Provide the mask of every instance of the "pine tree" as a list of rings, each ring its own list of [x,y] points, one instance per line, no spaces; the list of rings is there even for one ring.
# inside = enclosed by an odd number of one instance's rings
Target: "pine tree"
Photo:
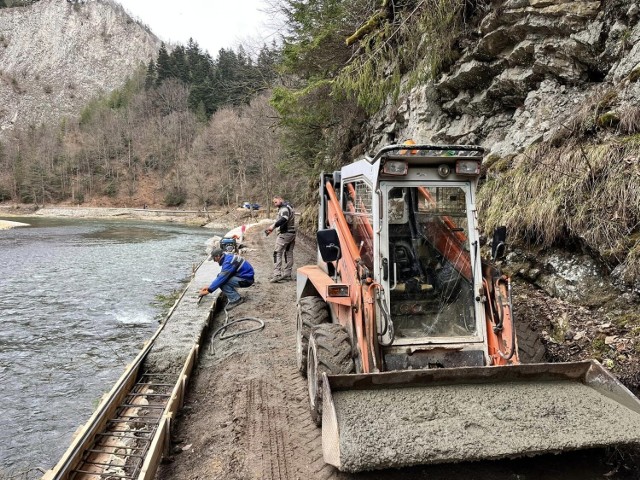
[[[156,86],[158,86],[165,80],[172,77],[171,60],[167,51],[166,47],[164,43],[162,43],[158,54],[158,58],[156,64]]]
[[[183,46],[179,45],[173,51],[170,56],[171,62],[171,68],[172,76],[182,81],[183,83],[188,84],[190,83],[190,71],[187,62],[185,54],[185,50]]]
[[[145,80],[145,89],[148,90],[153,87],[156,83],[157,78],[156,75],[156,68],[155,64],[153,60],[151,60],[148,65]]]

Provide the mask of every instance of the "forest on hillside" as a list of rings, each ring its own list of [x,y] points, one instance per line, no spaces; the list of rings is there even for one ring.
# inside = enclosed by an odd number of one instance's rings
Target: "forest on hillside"
[[[284,16],[286,25],[280,43],[262,47],[257,53],[249,56],[241,46],[236,50],[221,49],[214,59],[194,42],[168,50],[163,44],[155,61],[134,73],[124,87],[88,104],[77,118],[67,118],[58,125],[34,125],[14,132],[13,138],[0,144],[0,200],[39,204],[64,202],[128,204],[141,203],[201,207],[251,201],[266,204],[274,189],[298,202],[309,192],[307,185],[320,171],[334,169],[358,151],[363,120],[388,95],[398,91],[399,76],[411,66],[403,54],[390,65],[389,60],[396,57],[393,46],[410,39],[405,27],[421,2],[403,0],[379,6],[364,0],[281,0],[273,6]],[[465,1],[443,0],[437,14],[443,16],[441,29],[456,25],[465,14]]]
[[[91,102],[76,119],[66,119],[58,125],[39,125],[15,131],[14,138],[0,145],[0,200],[39,204],[69,201],[78,204],[93,202],[120,204],[148,203],[173,207],[187,205],[202,207],[236,203],[245,199],[262,201],[271,191],[270,178],[280,159],[278,142],[276,114],[269,105],[269,90],[275,77],[275,64],[278,54],[276,48],[262,47],[255,60],[243,52],[222,49],[214,60],[193,41],[185,47],[179,45],[169,53],[163,44],[156,61],[134,73],[123,87]],[[265,182],[249,182],[248,178],[266,178]]]

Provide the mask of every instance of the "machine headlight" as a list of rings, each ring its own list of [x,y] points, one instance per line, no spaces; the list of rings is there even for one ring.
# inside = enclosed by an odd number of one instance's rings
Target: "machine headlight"
[[[383,169],[383,173],[389,175],[406,175],[408,171],[408,166],[407,162],[401,161],[391,160],[393,161],[388,161],[384,164]]]
[[[458,160],[456,163],[456,173],[459,175],[465,175],[474,176],[479,175],[480,171],[480,163],[476,161],[466,160]]]

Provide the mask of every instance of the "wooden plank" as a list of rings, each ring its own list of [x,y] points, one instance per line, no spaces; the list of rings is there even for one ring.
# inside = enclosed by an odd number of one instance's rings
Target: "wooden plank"
[[[188,381],[195,365],[198,356],[199,348],[199,344],[195,344],[192,348],[186,360],[182,370],[171,395],[171,398],[165,409],[161,428],[158,428],[149,449],[150,455],[148,453],[137,480],[150,480],[154,478],[158,466],[164,452],[168,450],[170,443],[170,430],[171,420],[183,405],[184,399],[186,392]]]
[[[162,457],[168,437],[165,432],[169,432],[170,422],[170,417],[164,416],[149,449],[150,455],[148,453],[137,480],[152,480],[155,476],[157,469]]]

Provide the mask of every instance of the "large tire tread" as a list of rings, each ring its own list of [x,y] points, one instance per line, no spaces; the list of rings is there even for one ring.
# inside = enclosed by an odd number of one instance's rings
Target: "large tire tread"
[[[297,335],[297,367],[299,372],[306,377],[307,367],[307,355],[309,338],[313,329],[318,325],[329,322],[329,314],[326,303],[321,297],[313,296],[301,297],[298,303],[298,313],[299,317],[296,335]]]
[[[315,384],[309,383],[310,414],[313,420],[320,427],[322,420],[322,373],[329,375],[335,375],[352,373],[355,367],[352,356],[350,336],[340,324],[326,323],[314,327],[309,344],[309,352],[308,357],[310,361],[315,360],[315,364],[309,364],[308,382],[312,382],[315,377]]]
[[[325,366],[331,374],[346,373],[353,371],[353,362],[351,350],[351,345],[348,333],[339,325],[335,324],[325,324],[315,327],[314,332],[317,341],[318,351],[318,361]]]

